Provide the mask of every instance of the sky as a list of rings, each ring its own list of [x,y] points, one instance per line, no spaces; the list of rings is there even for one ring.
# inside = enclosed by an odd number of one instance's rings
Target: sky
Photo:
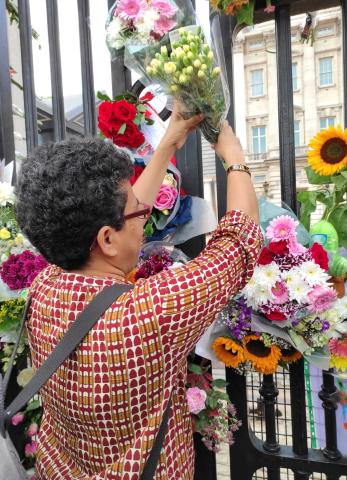
[[[61,58],[64,96],[80,95],[82,91],[81,79],[80,48],[78,30],[78,18],[77,1],[67,0],[58,0]],[[90,16],[89,23],[92,35],[92,41],[94,72],[94,81],[95,91],[105,91],[111,95],[110,55],[105,43],[105,23],[107,15],[107,0],[90,0]],[[31,16],[31,22],[34,29],[39,33],[40,37],[38,41],[33,40],[33,47],[36,95],[43,98],[51,97],[51,90],[46,9],[46,0],[30,0]],[[204,29],[208,29],[208,20],[209,4],[208,0],[196,0],[197,10],[199,14],[199,20]]]

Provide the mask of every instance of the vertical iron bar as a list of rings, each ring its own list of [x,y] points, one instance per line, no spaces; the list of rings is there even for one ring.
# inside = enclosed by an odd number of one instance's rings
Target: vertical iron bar
[[[280,469],[277,467],[267,467],[267,480],[281,480],[280,473]]]
[[[7,16],[5,0],[0,0],[0,37],[1,43],[0,80],[0,162],[4,157],[6,165],[13,161],[14,165],[12,183],[15,183],[16,174],[15,163],[15,146],[14,142],[12,104],[11,86],[9,68],[9,55],[7,29]]]
[[[308,454],[307,439],[306,410],[305,388],[304,375],[304,370],[303,359],[290,365],[290,380],[291,402],[292,429],[293,437],[293,450],[295,454],[305,456]]]
[[[126,90],[130,89],[132,83],[131,78],[131,71],[124,66],[124,62],[122,57],[111,60],[111,69],[112,89],[112,93],[113,97],[114,97],[122,93]],[[108,10],[114,5],[114,0],[108,0]]]
[[[345,60],[347,57],[347,0],[341,0],[342,18],[342,43],[343,59]],[[344,110],[344,127],[347,128],[347,67],[345,61],[342,62],[343,74],[343,94],[344,102],[343,100]]]
[[[325,417],[326,446],[323,451],[324,456],[331,461],[339,460],[342,456],[337,447],[336,413],[338,402],[338,394],[336,386],[335,387],[334,377],[327,372],[323,372],[323,380],[322,389],[319,393],[319,397],[322,401]]]
[[[280,169],[282,200],[288,204],[296,213],[296,181],[295,158],[294,127],[293,99],[292,72],[290,11],[290,5],[281,5],[276,8],[275,14],[276,22],[277,65],[278,95],[279,129],[280,161]]]
[[[221,32],[223,49],[225,60],[226,70],[230,96],[230,107],[227,116],[227,120],[235,131],[235,108],[233,82],[233,68],[232,41],[234,29],[236,25],[236,18],[223,15],[219,18]],[[220,159],[216,156],[215,162],[216,166],[216,177],[218,188],[217,192],[218,200],[218,217],[219,219],[226,213],[226,193],[227,183],[225,171]]]
[[[79,31],[80,39],[81,65],[82,83],[83,101],[84,131],[85,135],[90,135],[95,136],[97,131],[96,128],[96,117],[95,96],[94,87],[93,66],[92,49],[91,34],[89,24],[90,11],[89,6],[89,0],[78,0]]]
[[[53,123],[54,125],[54,139],[57,141],[64,139],[66,135],[66,131],[64,105],[61,65],[60,47],[59,36],[59,22],[58,15],[57,0],[46,0],[48,36],[49,43],[50,63],[52,94]]]
[[[275,453],[279,451],[280,447],[277,441],[276,436],[275,413],[275,407],[276,399],[279,393],[277,388],[274,383],[273,379],[273,375],[264,375],[261,388],[259,390],[260,395],[264,398],[265,415],[266,439],[263,445],[264,450],[271,453]]]
[[[27,152],[29,153],[32,149],[38,145],[37,114],[35,88],[33,66],[32,43],[32,33],[30,13],[30,7],[29,0],[18,0],[19,25],[20,33],[21,60],[22,66],[24,105],[25,115],[26,137]]]

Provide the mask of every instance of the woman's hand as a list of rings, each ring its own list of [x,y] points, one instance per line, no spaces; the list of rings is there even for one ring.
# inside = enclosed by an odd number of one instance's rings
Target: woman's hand
[[[222,125],[217,144],[214,147],[217,154],[227,165],[238,164],[243,164],[245,161],[243,151],[241,146],[240,141],[235,135],[232,129],[226,120]]]
[[[183,107],[177,102],[175,102],[168,127],[163,138],[162,137],[161,145],[171,149],[177,150],[181,148],[184,144],[189,133],[194,130],[203,119],[204,118],[203,114],[196,115],[186,120],[181,116],[180,110]]]

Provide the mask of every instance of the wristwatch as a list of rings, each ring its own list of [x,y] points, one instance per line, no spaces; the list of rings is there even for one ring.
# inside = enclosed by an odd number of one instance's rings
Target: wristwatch
[[[233,171],[239,171],[248,173],[251,177],[251,173],[249,167],[243,164],[232,164],[226,169],[226,173],[228,174]]]

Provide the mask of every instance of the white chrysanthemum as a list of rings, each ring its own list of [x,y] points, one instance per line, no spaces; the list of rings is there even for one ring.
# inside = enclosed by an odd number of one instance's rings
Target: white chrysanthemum
[[[295,300],[299,303],[303,303],[307,300],[307,296],[311,288],[302,278],[298,277],[289,283],[287,283],[287,284],[289,291],[289,297],[291,301]]]
[[[119,49],[123,47],[125,44],[125,40],[122,38],[121,33],[123,26],[123,24],[121,20],[117,17],[113,17],[113,19],[109,24],[106,29],[107,35],[106,37],[107,43],[111,48]]]
[[[271,296],[271,292],[266,286],[262,286],[258,284],[252,279],[251,280],[242,291],[246,298],[247,304],[250,307],[257,309],[261,305],[265,303],[270,300]]]
[[[322,285],[327,286],[326,283],[329,279],[329,275],[317,264],[313,261],[307,261],[300,265],[299,269],[302,276],[305,280],[310,286]]]
[[[247,284],[246,284],[241,293],[248,299],[249,298],[250,300],[253,296],[254,297],[256,289],[257,289],[257,285],[254,279],[254,277],[252,277]]]
[[[295,268],[290,269],[292,270],[281,272],[281,277],[286,283],[288,288],[290,288],[291,285],[294,284],[300,275],[299,269]]]
[[[276,263],[272,262],[272,263],[263,266],[257,267],[255,269],[253,277],[256,283],[260,285],[268,288],[268,291],[273,287],[278,280],[280,280],[280,269]]]
[[[344,296],[344,297],[337,300],[336,301],[334,304],[334,309],[336,309],[339,315],[341,320],[343,320],[347,319],[347,296]]]
[[[15,198],[14,191],[14,187],[9,184],[11,183],[4,182],[0,182],[0,206],[6,206],[6,204],[14,204]]]
[[[137,20],[136,26],[137,30],[140,35],[149,35],[149,34],[153,29],[154,31],[155,21],[159,19],[159,12],[154,9],[147,9],[142,13],[142,17]]]

